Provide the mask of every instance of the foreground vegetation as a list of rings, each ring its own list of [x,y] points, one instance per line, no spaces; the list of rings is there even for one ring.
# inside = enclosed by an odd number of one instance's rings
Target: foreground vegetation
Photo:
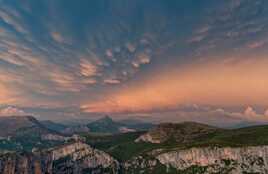
[[[205,147],[209,146],[226,147],[226,146],[230,147],[253,146],[268,145],[268,126],[255,126],[251,127],[236,129],[215,129],[215,131],[207,131],[208,133],[205,135],[195,137],[200,132],[194,132],[194,137],[190,141],[184,142],[179,139],[180,135],[175,131],[171,134],[169,136],[165,142],[159,144],[145,143],[135,143],[135,140],[140,136],[146,133],[145,131],[137,132],[133,132],[122,134],[114,134],[84,133],[80,135],[86,138],[86,143],[96,148],[104,151],[108,153],[120,161],[126,161],[136,156],[144,154],[151,151],[155,149],[162,149],[165,151],[169,151],[175,149],[185,149],[193,147]],[[43,141],[40,139],[38,131],[33,130],[29,129],[22,130],[20,129],[17,134],[9,139],[0,139],[0,149],[2,152],[9,151],[32,151],[33,148],[43,149],[51,147],[56,146],[63,142]],[[207,128],[211,130],[211,126]],[[186,133],[182,132],[181,134],[183,135]]]
[[[82,136],[86,137],[86,142],[94,147],[105,151],[121,161],[125,161],[130,159],[135,156],[151,151],[155,149],[163,149],[167,151],[174,149],[185,149],[193,147],[206,147],[210,146],[225,147],[230,147],[253,146],[268,145],[268,126],[255,126],[251,127],[236,129],[218,129],[218,130],[200,138],[195,139],[194,141],[185,143],[181,142],[181,143],[177,142],[175,138],[171,137],[165,142],[160,144],[142,143],[135,143],[135,139],[146,132],[138,132],[121,134],[113,135],[99,135],[85,134]]]

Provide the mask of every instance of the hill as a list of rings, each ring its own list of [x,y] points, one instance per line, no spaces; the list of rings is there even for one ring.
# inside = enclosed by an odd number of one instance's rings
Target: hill
[[[10,116],[8,117],[1,117],[0,120],[0,131],[1,129],[0,135],[1,137],[16,136],[17,134],[21,134],[27,130],[32,129],[38,130],[38,132],[43,133],[48,133],[52,132],[48,129],[32,116]]]
[[[146,131],[151,129],[155,127],[155,125],[151,123],[142,121],[141,120],[131,119],[126,119],[122,120],[119,120],[118,122],[123,124],[127,126],[128,128],[137,130],[138,131]]]
[[[106,116],[102,118],[93,122],[90,123],[86,126],[88,127],[90,132],[95,133],[104,133],[113,134],[131,132],[147,130],[153,127],[153,125],[149,123],[137,122],[133,123],[133,122],[124,121],[120,122],[121,121],[115,121],[111,118],[108,116]]]
[[[151,130],[137,139],[136,142],[142,141],[146,142],[157,143],[171,142],[172,141],[179,143],[188,143],[196,141],[200,139],[202,139],[209,135],[213,134],[217,132],[220,132],[222,129],[199,123],[189,122],[186,122],[177,124],[168,123],[164,123],[159,125],[154,129]]]
[[[57,174],[78,173],[76,174],[88,173],[92,173],[99,174],[104,173],[115,174],[119,168],[118,163],[115,159],[106,153],[101,151],[81,142],[72,142],[57,146],[53,148],[46,149],[34,152],[20,152],[14,153],[0,154],[0,174],[9,174],[13,173],[20,174]]]
[[[47,128],[51,130],[57,131],[60,132],[69,127],[63,124],[58,123],[48,120],[44,120],[46,121],[41,121],[39,122]]]
[[[63,142],[64,146],[58,146],[51,141],[45,141],[41,139],[35,138],[29,134],[24,134],[25,131],[22,131],[22,139],[18,139],[17,132],[15,137],[5,145],[11,147],[15,146],[19,142],[24,148],[20,150],[25,150],[27,146],[33,147],[30,150],[34,147],[40,147],[44,150],[54,147],[69,147],[64,151],[57,151],[57,154],[64,154],[70,151],[75,152],[75,155],[65,156],[55,163],[57,170],[68,169],[67,162],[74,164],[81,162],[75,158],[91,151],[83,148],[88,144],[92,147],[100,150],[104,152],[120,163],[119,173],[139,173],[143,170],[143,173],[157,173],[161,174],[170,173],[197,174],[210,174],[210,171],[217,173],[240,173],[246,172],[263,173],[268,165],[266,162],[268,158],[268,126],[254,126],[236,129],[223,129],[203,124],[192,122],[177,123],[179,124],[169,123],[163,123],[148,131],[132,132],[121,134],[103,134],[87,132],[80,135],[85,138],[85,142],[81,149],[76,147],[72,148],[67,142]],[[26,117],[18,120],[14,118],[8,118],[8,120],[14,120],[19,123],[16,129],[21,131],[28,128],[30,134],[34,134],[32,130],[41,130],[43,126],[35,119]],[[114,123],[112,119],[107,117],[99,120],[99,123]],[[107,161],[100,159],[100,165]],[[4,119],[6,123],[10,124],[10,122]],[[80,141],[77,142],[80,148]],[[99,170],[99,168],[94,168],[94,170]],[[52,132],[47,128],[46,131]],[[1,146],[0,142],[0,149],[4,149]]]
[[[110,117],[106,116],[102,118],[93,122],[89,123],[87,126],[90,130],[90,132],[101,133],[109,133],[113,134],[114,133],[118,133],[120,132],[120,128],[124,126],[123,124],[113,121]]]
[[[111,118],[108,116],[106,116],[102,118],[89,123],[90,124],[82,124],[82,123],[74,125],[67,125],[50,121],[51,120],[40,121],[40,123],[48,129],[67,135],[86,133],[108,134],[114,134],[130,132],[141,131],[146,131],[154,127],[154,125],[150,123],[146,123],[139,120],[123,120],[115,121]]]
[[[68,140],[71,137],[67,137],[60,133],[49,129],[39,122],[38,120],[31,116],[11,116],[7,117],[1,117],[0,120],[0,148],[1,151],[9,150],[13,151],[22,150],[30,151],[36,148],[45,148],[50,147]]]
[[[202,148],[205,147],[244,147],[251,146],[268,145],[268,126],[257,126],[235,129],[223,129],[203,124],[191,122],[185,122],[176,124],[168,123],[161,124],[147,132],[136,132],[123,134],[111,135],[100,135],[84,134],[85,137],[88,143],[109,153],[113,156],[122,161],[128,160],[136,156],[150,152],[156,149],[163,149],[164,151],[168,151],[176,149],[188,149],[194,147]]]
[[[58,123],[51,121],[47,120],[49,121],[42,121],[41,123],[47,128],[51,130],[53,130],[57,132],[59,132],[66,135],[71,135],[76,134],[89,132],[89,128],[85,125],[80,124],[76,125],[66,125]]]

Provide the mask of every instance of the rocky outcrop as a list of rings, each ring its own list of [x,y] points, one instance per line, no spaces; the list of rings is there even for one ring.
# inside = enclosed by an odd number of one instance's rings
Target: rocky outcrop
[[[81,142],[75,142],[77,143],[72,143],[68,145],[51,150],[52,157],[53,161],[62,159],[63,158],[69,157],[69,159],[73,161],[77,161],[81,160],[84,162],[82,162],[85,167],[85,164],[87,168],[95,168],[99,166],[101,166],[104,168],[106,168],[114,165],[118,165],[118,162],[112,157],[106,153],[102,151],[95,149],[88,145]]]
[[[268,174],[268,146],[259,146],[257,147],[250,147],[232,148],[228,147],[224,148],[211,147],[203,148],[193,148],[186,150],[173,151],[161,154],[156,156],[157,160],[168,168],[174,168],[178,170],[185,171],[192,168],[197,168],[202,173],[208,174],[213,173],[225,173],[232,174],[253,173]]]
[[[156,158],[145,158],[144,156],[140,155],[136,157],[135,157],[130,160],[125,162],[123,165],[124,174],[125,173],[134,173],[138,171],[140,172],[138,173],[144,173],[146,171],[151,171],[148,173],[152,173],[159,163]]]
[[[0,173],[3,174],[52,174],[52,160],[49,159],[50,156],[45,156],[35,155],[27,153],[16,153],[11,154],[7,154],[0,156]]]
[[[91,173],[100,174],[104,173],[115,174],[119,172],[119,163],[112,157],[106,153],[99,150],[93,148],[88,145],[81,142],[76,142],[54,148],[45,151],[30,153],[21,153],[5,154],[0,157],[0,173],[3,174],[57,174],[76,173],[74,174]]]
[[[41,152],[29,153],[5,154],[0,157],[0,174],[61,174],[72,173],[79,174],[88,173],[101,174],[136,173],[152,173],[159,172],[164,174],[172,171],[180,173],[188,174],[192,173],[203,174],[219,173],[224,174],[240,174],[249,173],[268,174],[268,146],[244,147],[238,147],[234,148],[228,147],[214,147],[194,148],[182,150],[176,150],[168,151],[161,149],[146,153],[132,158],[132,159],[121,164],[108,154],[99,150],[93,148],[88,145],[81,142],[75,142]]]
[[[160,144],[161,142],[161,140],[157,138],[155,138],[149,133],[147,133],[142,135],[134,141],[137,142],[135,143],[144,142],[156,144]]]

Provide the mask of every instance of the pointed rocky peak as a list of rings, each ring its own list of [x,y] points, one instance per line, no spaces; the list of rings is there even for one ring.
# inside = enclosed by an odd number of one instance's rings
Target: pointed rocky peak
[[[116,133],[120,132],[120,127],[121,127],[124,125],[118,122],[115,122],[113,119],[108,116],[106,116],[100,119],[90,123],[87,125],[91,132],[106,133]]]
[[[107,115],[102,118],[96,121],[101,122],[113,123],[114,122],[112,118]]]

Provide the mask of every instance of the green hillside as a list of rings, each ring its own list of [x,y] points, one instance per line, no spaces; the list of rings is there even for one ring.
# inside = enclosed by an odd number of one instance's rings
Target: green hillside
[[[177,128],[174,130],[169,130],[173,134],[167,134],[166,141],[162,143],[158,144],[148,143],[142,142],[136,143],[135,140],[146,132],[139,132],[122,134],[112,135],[90,135],[92,134],[85,135],[88,144],[110,153],[113,156],[121,161],[127,160],[133,157],[153,150],[161,148],[167,151],[174,149],[184,149],[194,147],[205,147],[209,146],[226,147],[256,146],[263,145],[268,145],[268,126],[257,126],[245,128],[235,129],[218,129],[213,127],[207,126],[202,127],[208,130],[206,134],[203,134],[204,129],[201,134],[203,136],[198,136],[199,132],[195,132],[195,134],[182,134],[175,131],[180,126],[184,127],[189,123],[184,123],[184,125],[179,124],[175,124],[170,127]],[[180,137],[178,137],[178,134],[184,135],[189,139],[189,135],[195,137],[195,139],[190,139],[192,141],[186,141]],[[196,127],[200,127],[200,124],[195,124],[191,123],[192,130],[196,130]],[[152,131],[156,134],[159,127]],[[190,128],[186,126],[188,130]]]

